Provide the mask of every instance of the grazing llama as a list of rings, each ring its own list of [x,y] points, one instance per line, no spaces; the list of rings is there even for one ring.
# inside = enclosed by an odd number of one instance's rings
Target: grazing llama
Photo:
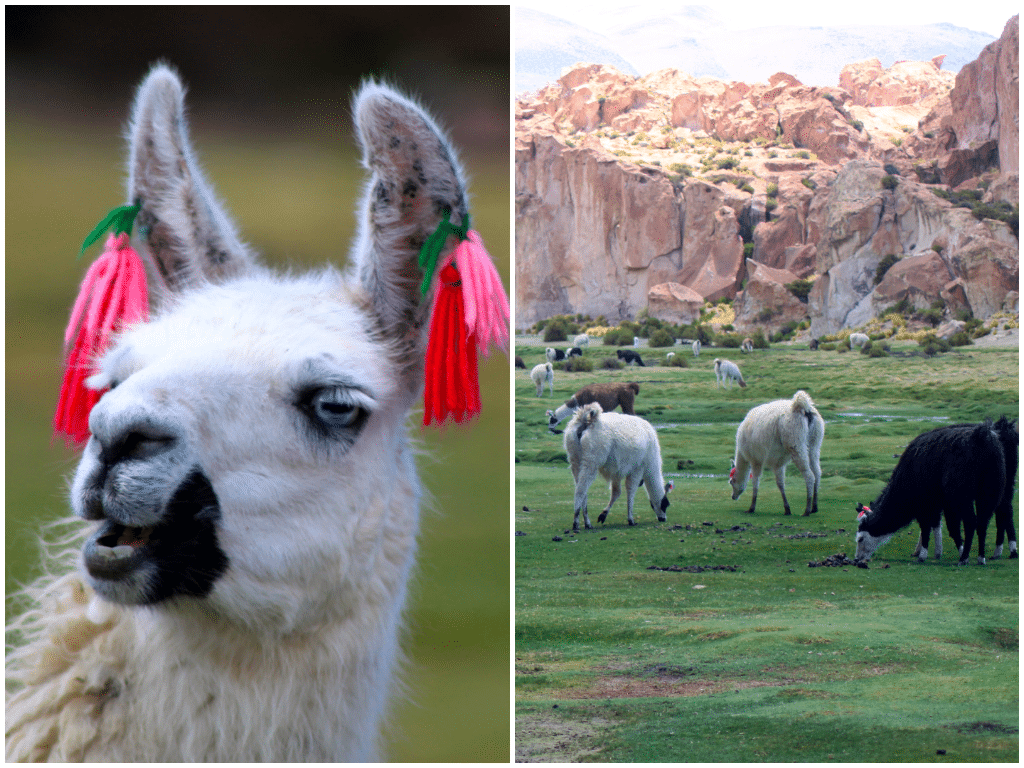
[[[549,431],[555,434],[560,433],[553,428],[564,419],[575,413],[581,407],[592,402],[599,402],[604,412],[608,412],[619,406],[624,414],[634,415],[634,400],[639,391],[639,384],[632,382],[603,382],[585,386],[579,390],[561,406],[554,410],[546,411]]]
[[[749,475],[753,477],[751,504],[747,512],[754,514],[761,475],[765,468],[773,471],[784,503],[784,515],[791,515],[791,510],[785,491],[785,468],[792,460],[805,478],[807,498],[804,516],[818,512],[818,492],[821,478],[820,455],[824,432],[824,422],[806,391],[798,390],[791,400],[778,400],[763,404],[750,410],[737,430],[735,454],[730,475],[733,501],[738,499],[745,489]]]
[[[716,379],[716,388],[720,388],[726,383],[730,389],[732,381],[736,381],[742,389],[747,386],[737,365],[729,360],[724,360],[716,358],[714,362],[714,368]]]
[[[530,375],[536,387],[536,396],[541,398],[545,384],[549,386],[550,393],[553,397],[553,367],[551,362],[537,364],[531,371]]]
[[[665,522],[668,503],[667,493],[672,489],[672,484],[663,482],[660,447],[655,429],[643,418],[633,415],[605,413],[599,402],[593,402],[578,410],[565,430],[563,441],[575,483],[573,531],[578,530],[581,511],[586,529],[592,529],[587,507],[588,492],[598,473],[610,481],[611,496],[607,506],[598,517],[598,522],[603,524],[611,507],[620,495],[620,482],[625,479],[628,525],[634,526],[633,503],[637,488],[645,482],[650,503],[659,521]]]
[[[142,207],[135,221],[136,242],[156,285],[157,312],[152,320],[123,330],[100,361],[89,387],[108,390],[89,415],[90,436],[71,486],[71,507],[91,525],[75,563],[28,588],[35,604],[11,627],[19,644],[8,657],[7,760],[134,762],[370,761],[379,759],[379,733],[396,685],[402,615],[416,548],[421,494],[407,418],[422,390],[429,300],[420,298],[419,250],[449,210],[453,222],[467,214],[465,182],[444,135],[417,105],[385,86],[367,82],[354,99],[354,119],[368,177],[348,269],[284,278],[256,264],[202,178],[186,135],[183,86],[171,68],[156,66],[139,88],[131,121],[128,195]]]

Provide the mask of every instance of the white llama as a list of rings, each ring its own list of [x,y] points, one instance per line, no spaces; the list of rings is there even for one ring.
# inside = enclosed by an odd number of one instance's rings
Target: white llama
[[[135,232],[160,304],[153,319],[119,334],[89,384],[109,389],[90,414],[91,433],[71,488],[72,509],[89,524],[75,563],[29,588],[35,604],[12,625],[18,645],[7,658],[7,761],[369,761],[379,759],[379,735],[396,683],[402,613],[415,553],[421,495],[406,418],[422,390],[427,302],[419,297],[418,251],[449,208],[454,223],[466,214],[465,182],[442,133],[418,106],[385,86],[367,82],[354,100],[354,118],[368,176],[359,229],[346,273],[329,268],[301,278],[277,277],[255,263],[198,171],[185,129],[182,86],[172,69],[157,65],[139,88],[130,129],[129,201],[141,203]]]

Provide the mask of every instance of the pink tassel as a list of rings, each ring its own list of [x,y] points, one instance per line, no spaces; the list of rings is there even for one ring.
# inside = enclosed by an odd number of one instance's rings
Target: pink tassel
[[[54,419],[54,433],[63,435],[72,443],[82,443],[89,438],[88,418],[92,408],[104,393],[87,388],[85,380],[93,374],[96,361],[106,349],[112,332],[123,326],[148,319],[148,295],[145,270],[140,257],[131,247],[127,233],[108,236],[102,255],[90,267],[84,278],[65,333],[66,366],[61,391]]]
[[[475,335],[479,351],[486,357],[489,353],[489,345],[493,343],[507,353],[509,342],[508,322],[510,318],[509,303],[497,271],[477,232],[470,229],[466,240],[461,241],[454,250],[453,257],[461,277],[465,302],[465,320],[470,337]]]

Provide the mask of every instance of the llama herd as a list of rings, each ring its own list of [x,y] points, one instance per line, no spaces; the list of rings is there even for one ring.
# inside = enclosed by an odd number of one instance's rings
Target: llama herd
[[[996,526],[995,558],[1002,555],[1005,538],[1011,559],[1018,557],[1012,507],[1018,458],[1019,425],[1005,416],[996,421],[942,427],[920,435],[906,447],[888,483],[871,507],[857,504],[856,565],[866,567],[874,552],[898,531],[916,521],[922,529],[915,553],[922,562],[928,557],[929,537],[935,537],[936,557],[941,556],[941,527],[943,519],[958,549],[961,565],[967,562],[975,535],[978,540],[978,564],[985,564],[986,527],[994,517]],[[660,446],[656,430],[635,412],[635,398],[641,389],[636,382],[600,382],[583,387],[556,409],[546,411],[548,431],[560,434],[554,427],[571,416],[562,438],[574,481],[573,530],[578,531],[581,514],[586,528],[592,528],[587,507],[588,490],[599,473],[610,483],[610,500],[597,519],[604,523],[625,482],[628,525],[636,525],[632,504],[639,485],[646,484],[649,501],[659,521],[665,522],[671,483],[663,482]],[[818,512],[821,473],[820,458],[826,424],[807,392],[799,390],[791,398],[772,401],[751,408],[737,429],[729,481],[734,502],[752,481],[749,513],[755,513],[761,476],[766,469],[773,472],[786,515],[792,514],[785,487],[785,469],[792,461],[804,479],[806,490],[805,517]],[[717,389],[734,382],[747,387],[737,365],[730,360],[714,359]],[[549,376],[551,363],[533,369]],[[632,350],[619,350],[619,358],[635,355]],[[539,397],[544,382],[534,376]],[[694,356],[701,354],[699,342],[693,342]],[[854,346],[864,341],[850,338]]]

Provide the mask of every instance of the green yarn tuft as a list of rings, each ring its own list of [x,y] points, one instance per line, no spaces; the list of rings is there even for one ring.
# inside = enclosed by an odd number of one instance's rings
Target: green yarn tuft
[[[133,226],[134,220],[141,209],[141,204],[116,207],[110,211],[98,225],[91,231],[82,244],[80,254],[102,237],[106,230],[113,226],[115,235],[122,233],[130,233]]]
[[[424,275],[421,285],[421,295],[425,296],[429,289],[439,255],[449,235],[457,235],[461,241],[467,238],[470,225],[470,220],[468,214],[464,216],[460,227],[450,222],[451,210],[446,208],[444,212],[444,218],[439,224],[437,228],[427,239],[420,250],[419,259],[419,266]]]

